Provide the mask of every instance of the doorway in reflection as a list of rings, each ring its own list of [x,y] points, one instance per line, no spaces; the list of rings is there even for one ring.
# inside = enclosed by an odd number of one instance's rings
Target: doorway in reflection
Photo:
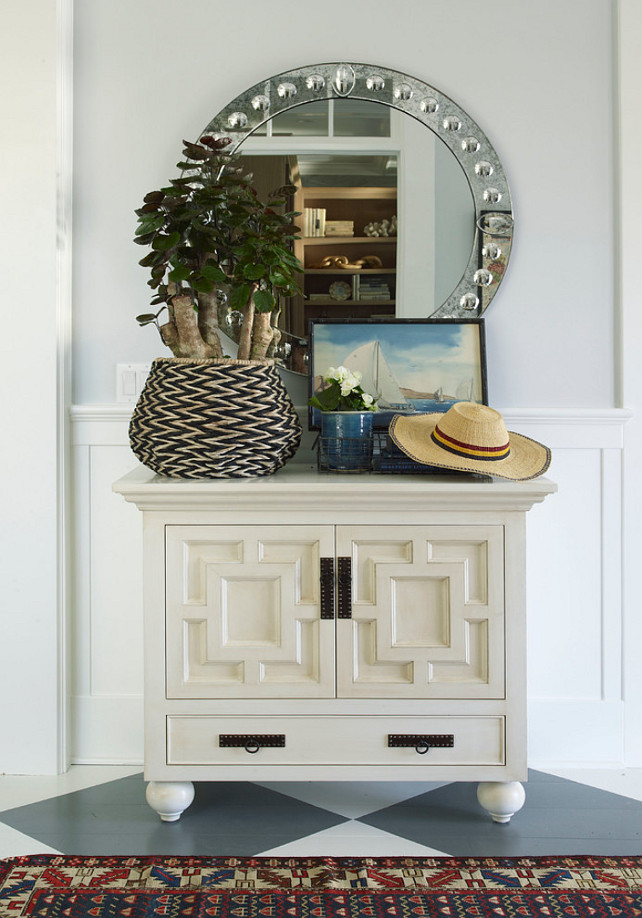
[[[460,280],[470,258],[475,236],[475,205],[466,176],[449,147],[417,120],[383,104],[355,99],[331,99],[298,105],[274,117],[244,141],[239,152],[260,196],[286,183],[297,189],[285,207],[300,212],[301,238],[295,242],[295,252],[304,266],[299,296],[283,301],[277,323],[285,334],[282,341],[289,366],[300,372],[307,371],[296,355],[305,351],[309,320],[321,318],[412,318],[429,316],[446,300]]]

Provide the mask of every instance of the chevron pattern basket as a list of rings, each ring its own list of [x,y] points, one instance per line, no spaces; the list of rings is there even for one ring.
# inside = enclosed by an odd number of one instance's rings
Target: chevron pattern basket
[[[130,422],[129,432],[131,448],[139,461],[160,475],[177,478],[243,478],[270,475],[280,468],[296,453],[301,437],[301,424],[277,368],[272,361],[161,358],[154,361]]]

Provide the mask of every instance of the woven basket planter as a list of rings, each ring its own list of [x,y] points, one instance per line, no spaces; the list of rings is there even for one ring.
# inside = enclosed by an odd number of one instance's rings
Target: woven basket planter
[[[139,461],[160,475],[177,478],[243,478],[270,475],[280,468],[296,453],[301,437],[301,424],[276,366],[270,361],[169,358],[161,358],[154,361],[132,417],[129,430],[131,448]]]

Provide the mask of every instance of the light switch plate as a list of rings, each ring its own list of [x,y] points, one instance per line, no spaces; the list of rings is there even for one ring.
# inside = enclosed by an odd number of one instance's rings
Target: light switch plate
[[[116,367],[116,401],[119,403],[135,403],[137,400],[143,387],[150,369],[150,364],[118,364]]]

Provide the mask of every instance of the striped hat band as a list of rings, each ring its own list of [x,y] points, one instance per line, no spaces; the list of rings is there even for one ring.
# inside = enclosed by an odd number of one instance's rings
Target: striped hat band
[[[456,439],[444,433],[437,423],[431,435],[432,440],[440,447],[453,454],[484,461],[495,461],[504,459],[510,455],[510,443],[509,441],[499,446],[483,446],[465,442]]]

